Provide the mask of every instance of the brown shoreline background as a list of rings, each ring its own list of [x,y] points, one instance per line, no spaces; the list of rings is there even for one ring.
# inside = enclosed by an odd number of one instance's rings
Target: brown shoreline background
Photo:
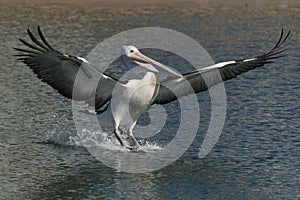
[[[282,9],[287,8],[300,8],[300,0],[225,0],[227,1],[221,0],[88,0],[84,1],[80,0],[0,0],[0,4],[1,8],[17,8],[32,7],[46,9],[52,8],[61,9],[69,9],[76,8],[92,10],[95,9],[97,10],[102,9],[116,10],[125,9],[147,9],[151,10],[174,9],[190,9],[194,10],[208,8],[238,8],[236,9],[245,8],[253,8],[257,9],[264,8],[278,8]]]

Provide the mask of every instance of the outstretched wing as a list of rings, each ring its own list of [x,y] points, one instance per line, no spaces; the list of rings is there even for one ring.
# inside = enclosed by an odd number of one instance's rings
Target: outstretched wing
[[[22,39],[19,40],[30,49],[13,48],[22,54],[15,55],[21,61],[31,68],[38,78],[45,82],[64,96],[70,99],[84,101],[91,106],[95,106],[96,110],[101,110],[101,107],[107,104],[111,97],[113,89],[116,83],[120,83],[118,80],[102,72],[93,66],[84,59],[82,58],[64,54],[55,49],[48,43],[39,26],[37,29],[40,40],[35,37],[32,32],[28,29],[27,32],[30,38],[33,43],[30,43]]]
[[[228,80],[236,77],[241,74],[254,69],[263,65],[275,62],[272,60],[285,56],[280,53],[285,52],[286,48],[282,44],[286,41],[290,34],[290,30],[284,36],[284,30],[282,29],[280,37],[278,41],[274,47],[268,52],[262,55],[251,58],[234,61],[223,62],[191,72],[183,74],[183,78],[172,78],[161,82],[159,90],[156,97],[153,102],[153,104],[165,104],[175,100],[181,97],[192,93],[196,93],[204,91],[217,84]]]

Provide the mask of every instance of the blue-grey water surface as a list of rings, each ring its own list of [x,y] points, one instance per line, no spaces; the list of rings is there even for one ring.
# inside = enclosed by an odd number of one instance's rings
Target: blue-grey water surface
[[[29,7],[22,9],[0,9],[1,36],[0,41],[1,56],[0,85],[1,90],[0,127],[0,146],[1,150],[0,177],[0,199],[300,199],[300,193],[300,77],[300,23],[300,10],[291,8],[247,10],[229,9],[220,10],[204,9],[193,13],[168,10],[159,13],[127,11],[119,12],[110,12],[50,9],[34,9]],[[26,37],[26,28],[34,28],[40,24],[49,40],[58,50],[83,57],[104,39],[120,32],[133,28],[148,26],[164,27],[179,31],[195,39],[207,50],[216,62],[252,56],[269,50],[278,38],[281,28],[290,29],[292,34],[288,41],[289,45],[288,56],[277,60],[276,63],[257,69],[225,83],[227,98],[227,116],[222,134],[217,144],[207,157],[200,159],[198,153],[209,123],[210,117],[210,100],[208,92],[198,93],[201,118],[198,133],[192,145],[181,158],[163,169],[143,174],[135,174],[119,172],[106,166],[96,159],[83,147],[63,143],[66,132],[74,133],[75,129],[72,121],[71,102],[43,83],[26,67],[12,56],[15,53],[11,47],[20,46],[18,39]],[[167,134],[173,130],[172,123],[177,121],[177,110],[171,109],[168,126],[162,134]],[[155,58],[171,66],[176,65],[176,60],[156,54]],[[50,134],[56,137],[49,141]]]

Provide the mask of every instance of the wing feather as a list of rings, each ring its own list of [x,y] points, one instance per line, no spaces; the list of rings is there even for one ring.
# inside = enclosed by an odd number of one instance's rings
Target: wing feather
[[[65,55],[56,50],[48,43],[39,26],[37,29],[40,40],[28,29],[27,32],[32,42],[32,44],[22,39],[19,40],[29,49],[15,48],[14,49],[22,54],[14,55],[21,61],[31,68],[38,78],[55,89],[64,96],[70,99],[84,101],[91,106],[95,106],[95,110],[101,110],[101,107],[109,102],[112,94],[113,89],[118,80],[100,71],[82,59],[78,59],[78,57]]]
[[[276,59],[286,56],[281,54],[287,50],[285,46],[283,46],[287,39],[290,35],[290,30],[285,34],[282,28],[279,39],[273,48],[268,52],[259,56],[251,58],[234,61],[230,61],[216,64],[215,65],[204,68],[183,74],[183,78],[174,78],[163,81],[160,83],[160,87],[156,97],[153,102],[153,104],[164,104],[168,103],[188,94],[202,92],[219,83],[235,78],[239,75],[246,72],[265,65],[266,64],[273,63],[275,58]]]

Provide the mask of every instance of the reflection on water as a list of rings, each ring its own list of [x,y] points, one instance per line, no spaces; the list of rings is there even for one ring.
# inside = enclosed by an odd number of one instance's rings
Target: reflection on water
[[[299,193],[300,155],[299,129],[300,97],[299,67],[300,60],[298,54],[300,49],[299,22],[300,15],[297,9],[282,10],[252,11],[225,10],[221,12],[210,10],[197,13],[176,13],[168,12],[144,15],[131,13],[114,14],[107,12],[80,12],[53,10],[36,10],[28,8],[23,10],[1,10],[1,56],[0,85],[1,91],[0,126],[1,170],[0,199],[80,198],[139,199],[176,198],[197,199],[201,198],[212,199],[297,199]],[[19,45],[17,38],[26,36],[26,27],[33,27],[41,25],[50,41],[63,52],[84,56],[99,42],[112,35],[131,28],[146,26],[157,26],[171,28],[189,35],[201,43],[217,62],[241,57],[239,56],[254,55],[269,49],[276,40],[281,27],[293,30],[290,40],[289,56],[281,59],[271,66],[255,70],[225,84],[227,96],[227,116],[223,132],[217,144],[209,155],[203,159],[198,159],[198,151],[209,123],[210,115],[210,100],[207,92],[198,95],[201,112],[201,119],[198,134],[189,150],[177,161],[159,171],[143,174],[122,173],[107,167],[93,157],[85,148],[75,145],[65,136],[76,135],[71,114],[71,102],[62,97],[49,87],[38,80],[31,71],[15,60],[11,47]],[[165,108],[170,110],[167,124],[164,131],[156,136],[156,144],[171,136],[175,129],[178,116],[176,101]],[[171,56],[162,56],[151,52],[151,56],[171,66],[177,65],[178,70],[185,71],[185,67]],[[49,134],[51,142],[47,142]]]

